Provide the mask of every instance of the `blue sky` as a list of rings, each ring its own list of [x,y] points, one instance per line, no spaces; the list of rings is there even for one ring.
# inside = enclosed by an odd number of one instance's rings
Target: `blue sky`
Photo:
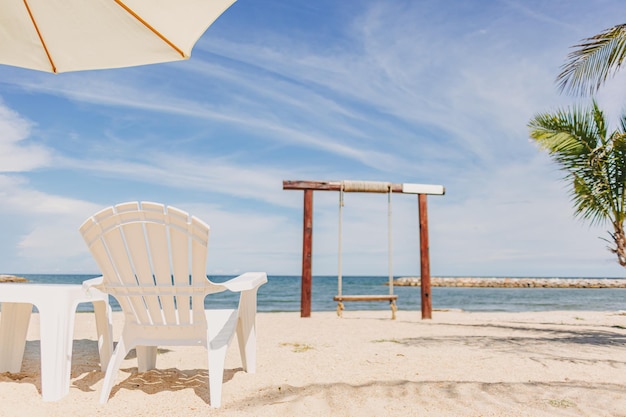
[[[86,217],[109,205],[134,200],[159,201],[188,211],[211,224],[208,274],[232,274],[252,270],[298,275],[301,267],[302,191],[282,191],[282,180],[366,180],[445,185],[447,195],[429,197],[431,271],[433,275],[524,276],[625,276],[600,237],[608,237],[605,227],[592,227],[574,218],[567,189],[557,168],[528,139],[527,122],[536,113],[583,101],[559,94],[553,82],[572,44],[626,19],[621,0],[523,0],[263,1],[239,0],[206,31],[188,61],[123,69],[54,75],[0,65],[0,273],[93,273],[98,272],[77,230]],[[346,275],[387,275],[386,196],[377,194],[347,194],[344,210],[343,271]],[[419,275],[417,201],[415,195],[394,195],[394,274]],[[337,274],[337,193],[315,192],[313,274]],[[620,74],[601,91],[597,100],[614,120],[621,111],[626,97],[626,74]]]

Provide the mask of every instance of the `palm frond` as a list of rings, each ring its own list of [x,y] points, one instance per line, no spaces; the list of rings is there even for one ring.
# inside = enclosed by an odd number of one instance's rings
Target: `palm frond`
[[[579,45],[575,45],[573,50],[567,57],[566,63],[562,67],[562,71],[557,77],[556,81],[560,90],[578,95],[592,94],[597,91],[602,84],[620,68],[626,56],[626,24],[621,24],[608,29],[592,37],[584,39]]]
[[[620,132],[622,133],[626,133],[626,114],[624,114],[620,119]]]
[[[581,161],[589,159],[589,155],[603,142],[604,124],[600,124],[601,129],[598,128],[598,118],[604,119],[602,112],[596,112],[596,108],[573,107],[566,109],[560,109],[553,113],[539,113],[529,123],[530,135],[540,147],[544,149],[565,168],[569,168],[580,165]]]
[[[593,225],[602,223],[611,218],[612,210],[611,196],[608,189],[600,178],[595,178],[591,181],[584,179],[578,175],[573,175],[573,185],[571,197],[575,207],[575,212],[576,216],[588,221]]]
[[[603,111],[599,107],[595,99],[592,99],[592,107],[590,112],[593,118],[593,125],[594,133],[596,136],[597,142],[601,143],[606,146],[607,129],[605,117]]]
[[[625,218],[626,182],[626,115],[624,115],[621,129],[607,135],[607,125],[605,117],[595,101],[588,107],[572,107],[551,113],[538,114],[529,122],[530,136],[541,148],[545,149],[565,174],[563,178],[571,184],[571,197],[574,204],[576,216],[595,224],[608,221],[614,224],[622,224]]]

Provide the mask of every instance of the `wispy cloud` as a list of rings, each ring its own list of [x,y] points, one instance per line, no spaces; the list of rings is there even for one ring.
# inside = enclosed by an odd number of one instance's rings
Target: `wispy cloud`
[[[94,270],[87,256],[87,252],[78,232],[78,228],[81,222],[98,209],[98,205],[78,199],[69,198],[37,190],[23,176],[0,175],[0,197],[2,201],[0,208],[0,228],[5,231],[3,241],[0,246],[5,256],[2,263],[4,271],[18,272],[28,270],[42,272],[76,272],[85,271],[87,265]],[[12,233],[6,233],[9,229]]]
[[[282,181],[287,175],[286,171],[263,165],[258,166],[232,163],[218,158],[196,158],[185,155],[169,155],[159,152],[150,152],[143,156],[143,162],[118,160],[79,160],[66,158],[58,161],[64,167],[98,176],[114,177],[118,182],[127,179],[179,189],[188,189],[205,192],[209,191],[241,198],[262,201],[278,206],[293,206],[292,202],[281,193]]]
[[[557,26],[569,31],[576,31],[580,29],[580,26],[563,20],[562,15],[553,9],[552,12],[548,12],[546,7],[540,7],[544,4],[534,4],[533,7],[528,7],[528,2],[523,2],[511,0],[499,0],[504,4],[530,18],[542,23],[546,23],[552,26]],[[564,2],[562,5],[557,5],[557,9],[559,6],[564,9],[571,7],[571,3]]]
[[[340,121],[347,109],[330,119],[326,110],[319,114],[316,109],[328,109],[327,100],[307,91],[301,91],[291,96],[284,95],[264,96],[255,101],[215,103],[201,100],[193,100],[181,97],[172,92],[155,90],[147,86],[139,87],[138,84],[114,82],[105,78],[99,79],[94,78],[83,82],[75,82],[69,78],[64,82],[22,83],[23,88],[33,92],[58,95],[77,102],[109,106],[188,117],[201,120],[206,123],[215,122],[232,127],[243,132],[254,132],[255,137],[262,141],[272,142],[315,149],[356,161],[371,167],[381,169],[392,164],[409,166],[406,161],[383,149],[369,149],[358,146],[349,137],[369,137],[364,130]],[[301,96],[300,102],[309,102],[308,107],[299,109],[293,105],[293,96]],[[292,90],[298,90],[297,87],[291,86]],[[348,137],[341,134],[342,129]]]
[[[29,143],[28,139],[32,132],[32,125],[31,123],[9,108],[0,99],[0,172],[21,172],[28,171],[49,165],[51,157],[50,152],[47,148],[33,143]]]
[[[448,152],[450,148],[492,161],[498,156],[495,142],[501,140],[494,131],[509,134],[516,128],[516,137],[523,136],[525,123],[539,103],[555,100],[556,93],[546,62],[532,59],[532,47],[520,49],[501,41],[501,32],[494,30],[477,35],[471,21],[461,22],[440,16],[441,26],[428,25],[428,20],[434,16],[423,13],[418,5],[395,5],[375,5],[355,19],[346,35],[348,40],[339,47],[316,50],[305,44],[300,45],[286,39],[273,48],[265,46],[229,44],[225,42],[210,45],[211,51],[289,80],[325,96],[330,101],[360,104],[341,114],[355,115],[360,110],[360,117],[352,117],[353,128],[369,115],[376,114],[376,123],[363,122],[362,133],[376,125],[383,131],[394,133],[384,139],[384,144],[395,152],[413,139],[425,144],[420,162]],[[335,129],[344,120],[330,119]],[[458,33],[459,37],[445,37],[449,32]],[[443,8],[434,12],[442,15]]]

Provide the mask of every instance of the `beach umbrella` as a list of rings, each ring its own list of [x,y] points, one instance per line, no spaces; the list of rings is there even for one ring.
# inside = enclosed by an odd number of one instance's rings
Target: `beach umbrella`
[[[8,65],[55,73],[74,71],[125,67],[188,59],[194,45],[206,30],[236,0],[0,0],[0,64]]]

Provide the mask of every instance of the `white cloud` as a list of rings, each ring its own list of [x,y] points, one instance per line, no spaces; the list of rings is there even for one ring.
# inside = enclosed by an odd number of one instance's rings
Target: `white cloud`
[[[50,161],[50,151],[44,147],[34,144],[29,144],[27,139],[31,133],[32,127],[31,123],[9,108],[0,100],[0,172],[19,172],[30,171],[48,165]]]
[[[210,204],[189,203],[181,202],[180,207],[209,224],[211,228],[209,241],[208,274],[236,274],[248,271],[266,271],[270,274],[281,274],[298,269],[301,256],[300,247],[293,243],[302,241],[298,233],[299,228],[294,228],[294,223],[300,224],[300,219],[295,219],[277,214],[270,214],[261,211],[255,210],[254,206],[233,208]]]
[[[520,275],[563,275],[565,271],[572,276],[624,276],[623,268],[618,265],[614,256],[606,248],[607,244],[598,238],[608,237],[605,226],[591,227],[579,219],[575,219],[567,184],[558,180],[559,174],[543,154],[525,164],[516,163],[493,171],[487,176],[469,178],[465,180],[480,182],[480,188],[474,188],[473,193],[462,199],[455,198],[454,193],[463,183],[451,184],[448,195],[440,201],[433,201],[432,219],[433,235],[431,243],[433,257],[432,266],[442,274],[461,275],[469,266],[480,275],[505,275],[515,270]]]
[[[249,199],[267,203],[277,206],[294,207],[293,201],[282,191],[282,182],[291,173],[272,166],[261,164],[254,165],[208,157],[198,158],[187,155],[175,155],[158,152],[147,152],[140,161],[114,160],[87,160],[63,159],[60,163],[65,167],[91,175],[113,177],[116,181],[133,180],[175,189],[185,189],[203,192],[214,192],[243,199]]]
[[[258,100],[243,102],[234,100],[230,103],[214,103],[183,97],[172,91],[155,90],[151,84],[144,84],[134,77],[129,80],[110,79],[106,76],[93,76],[77,82],[69,77],[60,82],[44,81],[16,81],[28,91],[58,95],[78,102],[189,117],[208,122],[215,122],[226,125],[245,133],[250,132],[265,143],[278,142],[285,145],[309,148],[344,157],[377,168],[392,165],[402,165],[407,163],[384,149],[363,149],[343,137],[338,131],[343,130],[351,135],[366,136],[361,130],[344,123],[337,117],[350,111],[311,91],[292,85],[286,85],[271,79],[268,86],[258,92]],[[245,73],[237,78],[237,85],[251,88]],[[284,114],[274,114],[267,109],[278,109]],[[333,107],[338,112],[331,117],[327,116]],[[289,90],[291,94],[277,93],[283,89]],[[330,134],[327,126],[331,126],[335,134]],[[297,101],[293,97],[300,97]]]
[[[22,177],[0,175],[0,197],[2,201],[0,208],[0,228],[15,230],[15,235],[3,234],[4,246],[13,246],[13,256],[4,258],[2,267],[4,271],[25,272],[67,272],[96,271],[93,263],[88,260],[88,252],[78,232],[78,228],[85,219],[99,209],[98,205],[81,200],[63,197],[36,190]]]

